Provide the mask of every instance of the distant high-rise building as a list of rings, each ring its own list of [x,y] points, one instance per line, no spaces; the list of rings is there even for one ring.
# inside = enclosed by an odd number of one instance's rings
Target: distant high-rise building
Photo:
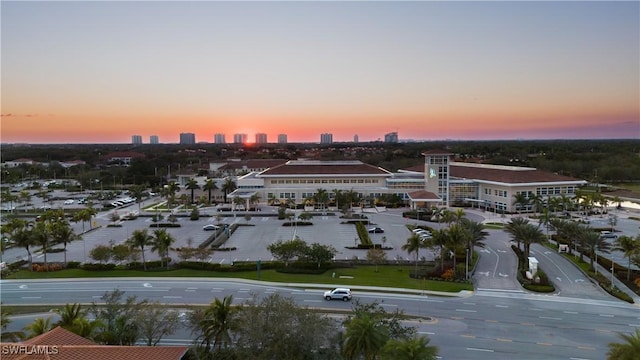
[[[132,144],[137,145],[141,145],[143,143],[142,140],[142,136],[138,135],[132,135]]]
[[[183,145],[191,145],[196,143],[195,136],[195,134],[193,133],[181,133],[180,136],[180,144]]]
[[[258,144],[266,144],[267,142],[267,134],[265,133],[256,133],[255,136],[255,143]]]
[[[226,143],[225,134],[219,133],[215,134],[214,135],[214,143],[217,144],[224,144]]]
[[[234,134],[234,144],[242,144],[246,143],[247,139],[247,134]]]
[[[320,143],[323,144],[332,144],[333,142],[333,137],[331,133],[322,133],[320,136]]]
[[[287,138],[287,134],[278,134],[278,144],[287,144],[288,140]]]
[[[387,143],[397,143],[398,141],[398,133],[396,132],[392,132],[385,134],[384,142]]]
[[[356,133],[354,136],[354,143],[358,143],[359,141],[359,137]]]
[[[151,135],[150,138],[150,144],[159,144],[159,137],[156,135]]]

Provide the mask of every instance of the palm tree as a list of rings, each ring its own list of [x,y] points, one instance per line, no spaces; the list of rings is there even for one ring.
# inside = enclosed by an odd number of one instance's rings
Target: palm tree
[[[206,183],[204,184],[203,189],[204,190],[208,192],[208,201],[210,205],[211,203],[211,193],[218,188],[215,182],[211,179],[207,179]]]
[[[26,338],[31,338],[36,336],[41,335],[49,331],[52,327],[51,323],[52,317],[45,318],[37,318],[31,323],[26,326],[23,330],[27,331]]]
[[[607,354],[607,360],[634,360],[638,358],[638,354],[640,354],[640,329],[636,328],[634,334],[628,334],[618,333],[618,336],[625,342],[621,343],[612,343],[614,342],[608,344],[609,350]]]
[[[149,245],[153,239],[151,235],[149,235],[146,229],[141,230],[134,230],[131,237],[128,241],[131,246],[135,248],[139,248],[142,254],[143,268],[146,272],[146,263],[144,250],[145,246]]]
[[[446,248],[451,252],[453,260],[453,266],[454,272],[456,269],[456,264],[457,256],[458,252],[465,247],[465,244],[471,243],[471,236],[469,232],[463,227],[458,224],[455,224],[449,227],[449,229],[445,230],[447,234],[447,239],[445,245]]]
[[[81,310],[81,306],[78,302],[73,304],[67,304],[59,311],[60,319],[56,324],[56,325],[66,329],[71,330],[76,320],[84,316],[84,312]]]
[[[130,191],[133,198],[135,198],[136,202],[137,204],[138,202],[138,211],[142,210],[141,209],[141,200],[143,199],[145,191],[145,187],[141,185],[134,185],[136,186],[132,186],[129,190]]]
[[[219,349],[229,346],[232,341],[230,332],[233,327],[235,310],[232,306],[232,295],[226,296],[221,300],[217,298],[204,310],[204,316],[200,321],[199,326],[203,333],[203,338],[202,342],[205,346],[205,349],[209,349],[212,342],[214,347]]]
[[[161,267],[163,263],[163,259],[167,258],[167,270],[169,265],[169,258],[168,260],[170,246],[176,241],[165,229],[160,229],[154,231],[153,237],[151,241],[152,251],[156,251],[159,255],[161,259]]]
[[[538,195],[532,195],[530,199],[531,203],[533,206],[534,211],[534,215],[537,215],[538,212],[542,211],[542,210],[544,203],[544,199],[542,196]]]
[[[346,330],[344,336],[342,351],[345,359],[350,360],[359,359],[362,357],[366,360],[373,360],[379,354],[389,338],[388,331],[381,321],[368,314],[361,314],[348,321],[346,325]]]
[[[339,189],[334,189],[332,191],[334,195],[336,209],[340,209],[339,203],[341,202],[344,197],[344,191]]]
[[[516,218],[505,226],[505,231],[511,235],[518,243],[518,249],[521,241],[523,244],[523,250],[525,259],[529,258],[530,248],[531,243],[539,243],[545,241],[545,236],[542,231],[538,227],[531,224],[526,219]]]
[[[193,205],[194,201],[194,190],[199,189],[200,189],[200,187],[195,179],[189,179],[189,180],[186,185],[186,189],[189,189],[191,192],[191,202]]]
[[[634,255],[640,254],[640,234],[635,239],[625,235],[623,235],[616,239],[613,244],[614,246],[613,250],[620,251],[624,253],[624,257],[628,257],[627,276],[627,281],[630,281],[631,265],[631,260]]]
[[[250,207],[254,205],[259,203],[261,199],[260,195],[257,193],[256,193],[252,195],[251,196],[249,199],[249,203]]]
[[[32,237],[31,229],[26,221],[19,219],[13,218],[9,224],[11,227],[11,239],[12,243],[19,247],[23,248],[27,251],[28,257],[29,266],[30,272],[32,269],[32,256],[30,250],[30,246],[34,245],[34,241]]]
[[[530,201],[526,193],[521,192],[517,192],[514,196],[514,199],[513,204],[518,212],[520,214],[523,209],[527,209],[528,205],[529,205]]]
[[[49,249],[51,237],[51,233],[49,228],[49,224],[48,224],[43,221],[37,222],[34,226],[32,230],[32,236],[34,243],[35,243],[41,246],[44,257],[44,262],[46,271],[48,271],[47,253]]]
[[[224,195],[224,201],[226,204],[227,200],[227,195],[237,189],[237,185],[231,177],[227,177],[224,182],[221,189],[223,191]]]
[[[79,238],[74,232],[72,227],[65,221],[56,221],[50,226],[52,239],[54,240],[54,243],[64,243],[64,262],[66,267],[67,261],[67,244],[72,241]]]
[[[410,254],[415,252],[415,275],[417,278],[417,272],[419,256],[419,249],[424,247],[424,243],[418,234],[414,233],[408,238],[406,244],[402,245],[401,249],[408,252]]]
[[[528,219],[520,217],[516,217],[511,219],[504,227],[504,231],[511,235],[512,237],[517,243],[518,248],[520,248],[520,244],[521,240],[519,236],[518,237],[518,232],[524,225],[529,223]]]
[[[391,339],[384,345],[383,352],[385,358],[399,360],[434,360],[438,358],[438,346],[429,346],[430,339],[426,336],[419,336],[407,339]]]
[[[447,242],[448,236],[446,229],[437,229],[432,232],[432,237],[427,241],[430,247],[439,247],[439,254],[441,261],[441,271],[444,271],[444,258],[445,247]]]
[[[594,266],[594,260],[596,256],[596,251],[600,251],[604,253],[609,253],[610,245],[600,234],[594,231],[588,227],[583,227],[581,232],[579,233],[578,238],[580,242],[584,249],[588,252],[590,260],[590,265],[591,269],[595,269]]]
[[[316,203],[320,205],[322,205],[322,209],[323,211],[326,207],[329,201],[329,196],[326,190],[320,188],[316,190],[316,192],[313,197]]]
[[[466,214],[465,213],[463,209],[458,208],[453,214],[456,223],[460,224],[461,222],[464,218]]]

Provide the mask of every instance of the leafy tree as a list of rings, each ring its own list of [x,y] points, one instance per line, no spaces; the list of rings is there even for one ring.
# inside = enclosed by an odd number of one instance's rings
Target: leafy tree
[[[82,307],[78,302],[73,304],[67,304],[59,311],[60,319],[55,325],[60,326],[68,330],[71,330],[76,320],[84,316],[84,312],[82,311]]]
[[[386,254],[382,249],[378,248],[372,248],[367,251],[367,252],[366,256],[368,261],[375,264],[376,268],[375,267],[375,272],[378,272],[378,265],[384,263],[386,260]]]
[[[140,337],[140,330],[137,321],[139,319],[140,309],[148,302],[144,301],[138,302],[136,296],[131,296],[124,298],[124,291],[117,289],[111,292],[106,292],[101,298],[103,305],[93,302],[89,311],[98,320],[104,325],[98,340],[102,343],[108,345],[134,345]]]
[[[180,326],[178,313],[174,311],[168,311],[158,302],[148,303],[142,305],[137,313],[136,324],[138,328],[140,337],[144,340],[147,346],[156,346],[165,336],[173,334],[178,328]]]
[[[226,204],[227,200],[227,195],[237,189],[237,185],[231,177],[226,177],[221,189],[223,191],[224,197],[224,201]]]
[[[298,306],[293,299],[284,297],[276,293],[258,300],[257,295],[245,302],[235,318],[235,328],[232,335],[236,340],[234,345],[236,358],[263,360],[273,359],[286,360],[298,360],[328,358],[338,358],[337,346],[338,342],[337,336],[338,332],[336,321],[324,315]]]
[[[272,254],[277,259],[285,262],[285,266],[288,266],[288,262],[292,259],[298,256],[304,255],[307,245],[304,241],[297,237],[295,239],[287,241],[278,240],[277,242],[270,244],[267,248]]]
[[[108,261],[112,256],[112,250],[110,246],[102,245],[96,245],[90,252],[90,256],[93,260],[97,261],[101,264]]]
[[[127,240],[130,245],[135,248],[139,248],[142,255],[143,265],[144,271],[146,271],[146,262],[145,257],[144,248],[150,244],[153,239],[152,235],[149,235],[146,229],[141,230],[134,230],[131,237]]]
[[[607,354],[607,360],[635,360],[638,358],[638,354],[640,354],[640,329],[636,328],[634,334],[627,334],[619,333],[618,336],[624,341],[621,343],[609,343],[609,351]]]
[[[317,243],[312,243],[310,246],[306,247],[304,254],[308,261],[315,263],[320,267],[322,263],[332,260],[337,253],[337,250],[333,246],[329,245],[325,245]]]
[[[111,250],[111,259],[117,262],[122,262],[128,259],[132,253],[132,249],[129,245],[125,244],[119,244],[114,246],[113,246]]]
[[[210,257],[211,257],[214,252],[213,248],[207,247],[199,247],[194,250],[194,255],[198,260],[202,262],[202,265],[203,269],[205,265],[205,261]]]

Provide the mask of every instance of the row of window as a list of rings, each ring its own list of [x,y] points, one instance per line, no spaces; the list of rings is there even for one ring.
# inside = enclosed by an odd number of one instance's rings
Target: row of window
[[[491,196],[491,195],[499,197],[508,197],[508,193],[506,190],[494,189],[489,188],[485,188],[484,190],[484,194],[487,195]]]
[[[380,183],[380,179],[307,179],[289,179],[283,180],[282,178],[277,180],[270,180],[269,183],[272,184],[355,184],[357,183],[362,184],[376,184]]]
[[[571,195],[575,194],[576,188],[576,186],[558,186],[554,187],[540,187],[536,188],[536,193],[538,196],[555,195]]]

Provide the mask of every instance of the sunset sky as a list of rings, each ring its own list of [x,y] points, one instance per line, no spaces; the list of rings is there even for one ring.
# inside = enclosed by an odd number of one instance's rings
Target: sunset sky
[[[479,139],[640,138],[640,2],[366,2],[214,2],[210,1],[180,2],[145,1],[139,2],[43,2],[1,1],[1,143],[130,143],[132,134],[141,135],[147,144],[151,135],[158,135],[161,143],[177,143],[181,132],[195,132],[197,141],[212,142],[214,133],[224,133],[230,143],[234,133],[246,133],[252,142],[255,133],[268,133],[268,142],[276,142],[278,133],[287,133],[289,142],[319,142],[321,133],[332,132],[334,141],[351,141],[356,133],[362,142],[383,138],[385,133],[398,131],[400,140]]]

